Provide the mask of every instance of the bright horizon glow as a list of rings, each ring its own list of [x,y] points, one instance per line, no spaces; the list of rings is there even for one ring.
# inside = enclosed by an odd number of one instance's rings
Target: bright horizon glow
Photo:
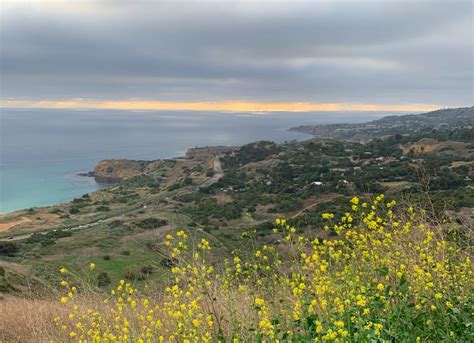
[[[301,112],[324,111],[383,111],[412,112],[426,112],[446,107],[438,104],[413,104],[391,105],[356,103],[321,103],[299,102],[257,102],[235,101],[205,102],[173,102],[150,100],[91,100],[81,99],[59,100],[26,100],[6,99],[0,101],[0,108],[7,108],[30,109],[36,108],[41,109],[104,109],[127,110],[177,110],[200,111],[259,112]]]

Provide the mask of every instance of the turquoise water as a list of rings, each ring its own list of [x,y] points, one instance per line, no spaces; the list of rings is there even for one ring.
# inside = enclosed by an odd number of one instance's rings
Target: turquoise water
[[[307,139],[311,136],[287,131],[289,127],[304,124],[339,122],[358,122],[381,117],[384,113],[273,113],[269,115],[240,113],[169,111],[147,112],[128,111],[22,110],[2,109],[0,113],[1,136],[0,145],[0,212],[6,212],[25,208],[55,204],[95,190],[100,186],[91,178],[77,176],[76,173],[92,170],[99,160],[113,158],[144,159],[170,158],[183,155],[188,147],[211,145],[239,145],[258,140],[270,140],[278,142],[295,139]]]

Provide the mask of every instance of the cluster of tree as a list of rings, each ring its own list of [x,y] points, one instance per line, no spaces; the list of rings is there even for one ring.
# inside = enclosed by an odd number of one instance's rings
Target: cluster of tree
[[[421,135],[417,135],[412,137],[406,135],[406,139],[412,141],[417,140],[423,138],[430,138],[442,141],[454,141],[470,143],[474,142],[474,127],[470,126],[466,126],[464,127],[451,128],[441,129],[433,129]]]
[[[180,189],[184,187],[190,186],[194,184],[194,182],[192,178],[188,176],[179,181],[177,181],[169,187],[168,186],[168,191],[172,191]]]
[[[168,224],[168,222],[166,219],[153,217],[149,217],[135,223],[136,226],[143,229],[147,229],[148,230],[157,228]]]
[[[205,198],[198,202],[196,207],[190,207],[186,208],[187,213],[196,221],[206,225],[209,222],[209,218],[228,220],[240,218],[243,210],[245,206],[241,203],[235,201],[223,204],[218,204],[216,199],[212,198]]]
[[[0,256],[13,257],[19,250],[19,248],[17,244],[12,242],[0,242]]]
[[[247,164],[251,162],[255,162],[263,160],[281,151],[283,149],[278,145],[273,142],[265,141],[260,141],[245,145],[240,148],[237,154],[229,153],[222,158],[222,162],[224,166],[228,168],[241,166]]]
[[[80,213],[82,209],[90,205],[91,205],[91,199],[89,195],[90,194],[84,194],[82,197],[78,198],[74,198],[71,203],[71,207],[69,209],[69,214],[75,214]],[[57,210],[55,214],[58,214]]]
[[[132,188],[144,187],[148,187],[152,189],[158,189],[159,191],[160,185],[160,184],[158,180],[157,180],[152,176],[148,174],[141,174],[127,179],[123,181],[123,185]]]
[[[56,240],[61,238],[68,237],[72,236],[72,232],[68,230],[53,230],[55,231],[50,231],[46,233],[33,233],[26,241],[25,239],[25,243],[29,244],[33,244],[40,243],[42,246],[46,246],[55,244]]]

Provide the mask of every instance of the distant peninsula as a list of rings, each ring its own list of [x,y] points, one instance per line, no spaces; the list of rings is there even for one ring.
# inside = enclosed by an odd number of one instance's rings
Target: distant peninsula
[[[421,114],[413,114],[398,116],[387,116],[380,119],[364,123],[352,124],[334,124],[312,125],[302,125],[288,129],[291,131],[309,134],[313,135],[319,138],[342,140],[354,142],[365,143],[375,138],[380,138],[392,135],[407,135],[422,134],[452,127],[472,127],[474,124],[474,107],[463,107],[465,108],[443,109]]]

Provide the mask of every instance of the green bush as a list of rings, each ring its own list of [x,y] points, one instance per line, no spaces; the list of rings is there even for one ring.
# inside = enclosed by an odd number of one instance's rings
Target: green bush
[[[111,283],[111,279],[110,278],[106,272],[100,272],[98,276],[98,281],[97,283],[99,287],[104,287],[110,284]]]
[[[0,256],[9,256],[7,257],[15,256],[15,255],[19,250],[18,245],[14,243],[10,242],[0,242]]]
[[[69,213],[72,214],[76,214],[80,212],[79,208],[75,207],[73,207],[69,209]]]
[[[168,224],[168,222],[166,219],[150,217],[142,220],[136,223],[137,226],[144,229],[152,229],[163,226]]]

